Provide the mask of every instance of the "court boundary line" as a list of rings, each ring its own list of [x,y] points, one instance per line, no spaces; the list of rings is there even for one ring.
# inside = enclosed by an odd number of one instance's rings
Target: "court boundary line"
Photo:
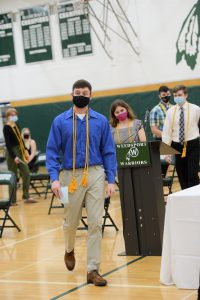
[[[0,283],[20,284],[36,284],[55,285],[68,285],[77,284],[77,282],[73,282],[67,281],[69,282],[63,281],[57,281],[59,282],[53,281],[43,281],[25,280],[0,280]],[[147,288],[164,289],[176,289],[175,285],[171,286],[156,285],[132,284],[108,284],[108,287],[112,287],[133,288]],[[186,296],[187,297],[196,292],[196,290]],[[80,283],[79,285],[83,284],[84,283]]]
[[[52,300],[56,300],[62,298],[62,297],[67,295],[73,292],[82,288],[83,287],[88,285],[88,283],[86,282],[83,283],[67,291],[56,296],[52,298],[49,299]],[[125,267],[129,266],[129,265],[134,263],[146,257],[147,256],[140,256],[140,257],[135,259],[112,270],[103,274],[102,276],[105,277]]]
[[[184,300],[188,299],[194,294],[198,295],[197,294],[197,290],[192,291],[189,295],[185,296],[183,296],[185,297],[181,299]]]
[[[26,238],[15,242],[13,242],[7,245],[1,246],[0,245],[0,250],[6,248],[8,248],[21,243],[35,238],[39,237],[44,235],[58,230],[58,229],[62,229],[62,228],[61,224],[60,226],[51,229],[40,233]]]

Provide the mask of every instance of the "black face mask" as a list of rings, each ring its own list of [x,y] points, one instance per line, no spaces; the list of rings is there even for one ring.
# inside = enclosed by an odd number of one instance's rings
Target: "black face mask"
[[[170,98],[170,96],[164,96],[166,97],[161,97],[161,100],[166,103],[169,102]]]
[[[29,138],[29,134],[24,134],[24,139],[28,139]]]
[[[89,97],[81,96],[73,96],[73,101],[74,105],[78,107],[78,108],[82,108],[86,107],[89,103],[90,102],[90,98]]]

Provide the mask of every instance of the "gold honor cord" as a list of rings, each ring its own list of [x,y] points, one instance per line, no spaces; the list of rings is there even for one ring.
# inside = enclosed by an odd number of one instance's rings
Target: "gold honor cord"
[[[164,113],[166,113],[167,109],[166,106],[165,106],[161,103],[159,103],[159,105],[161,109],[163,112]]]
[[[133,137],[131,135],[131,122],[132,121],[128,120],[128,132],[129,142],[132,143],[133,141]],[[120,129],[119,131],[120,127],[118,122],[117,124],[116,131],[118,144],[122,143],[121,142],[120,137]]]
[[[73,161],[72,168],[73,166],[72,173],[72,179],[70,183],[69,182],[68,191],[71,193],[75,192],[77,189],[77,183],[75,174],[76,172],[76,139],[77,135],[76,132],[77,128],[76,123],[76,114],[74,108],[73,110]],[[81,186],[86,187],[88,183],[88,176],[89,158],[89,129],[88,112],[88,108],[86,111],[86,151],[85,149],[86,154],[85,161],[85,165],[82,178],[81,181]]]
[[[188,113],[187,111],[187,116],[186,131],[184,139],[184,144],[181,157],[183,158],[186,157],[187,141],[188,136],[189,124],[189,115],[190,117],[189,110],[189,103],[187,103]],[[172,141],[172,137],[174,125],[176,112],[178,105],[176,105],[174,110],[172,122],[170,130],[171,132],[170,143],[169,143],[170,145]]]
[[[172,105],[169,103],[168,109],[164,104],[160,103],[159,104],[159,105],[163,113],[166,115],[167,111]],[[160,121],[158,125],[159,127],[160,123]]]
[[[22,139],[20,132],[17,126],[13,126],[9,125],[12,129],[15,135],[16,136],[19,143],[20,148],[22,153],[23,158],[25,162],[28,162],[26,152],[26,150],[23,142]]]

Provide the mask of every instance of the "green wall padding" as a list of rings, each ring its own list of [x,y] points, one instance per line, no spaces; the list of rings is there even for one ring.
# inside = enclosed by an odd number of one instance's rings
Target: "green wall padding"
[[[21,128],[26,127],[30,128],[31,132],[32,138],[36,140],[37,144],[38,150],[45,152],[46,144],[51,124],[54,118],[59,114],[70,108],[72,104],[70,101],[56,103],[44,104],[30,106],[18,107],[17,109],[19,113],[19,124]],[[112,102],[117,99],[122,99],[126,101],[133,109],[137,116],[137,118],[143,120],[145,113],[147,109],[151,109],[159,102],[157,90],[152,92],[138,93],[132,94],[118,95],[106,97],[95,98],[91,100],[90,107],[98,112],[104,114],[109,120],[110,107]],[[200,105],[200,86],[189,87],[189,102]],[[152,140],[152,135],[148,124],[146,131],[149,140]]]

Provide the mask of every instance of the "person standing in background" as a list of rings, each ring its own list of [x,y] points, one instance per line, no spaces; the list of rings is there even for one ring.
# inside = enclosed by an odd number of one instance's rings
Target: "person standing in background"
[[[126,143],[131,143],[135,141],[139,141],[141,142],[146,141],[146,137],[145,132],[142,125],[142,121],[137,119],[136,118],[135,114],[130,106],[124,101],[120,99],[118,99],[113,102],[111,106],[110,117],[110,121],[111,131],[115,144]]]
[[[170,101],[171,95],[170,89],[166,86],[161,86],[159,89],[159,100],[160,98],[159,104],[154,107],[153,108],[150,113],[150,125],[151,131],[154,137],[154,139],[158,140],[162,140],[162,133],[165,119],[167,111],[172,105],[169,101]]]
[[[161,86],[158,91],[159,93],[159,100],[160,98],[159,104],[158,104],[154,107],[153,108],[150,113],[150,119],[149,117],[151,131],[155,140],[162,140],[162,134],[164,123],[164,121],[166,117],[167,110],[173,105],[170,103],[171,93],[170,89],[166,86]],[[162,155],[160,156],[161,162],[162,176],[165,177],[170,163],[171,163],[171,156],[166,156]]]
[[[36,203],[37,201],[31,198],[29,194],[30,174],[28,166],[29,156],[22,139],[19,126],[16,122],[18,121],[18,111],[14,108],[9,108],[6,112],[7,123],[5,125],[3,129],[4,136],[6,145],[6,158],[7,162],[8,170],[13,172],[17,176],[17,172],[18,168],[22,177],[23,185],[23,193],[22,197],[25,203]],[[12,200],[12,205],[16,205],[16,194],[17,186]]]
[[[166,144],[170,145],[181,153],[176,155],[176,169],[182,190],[199,184],[198,169],[199,171],[199,128],[198,126],[200,118],[200,107],[196,105],[192,104],[187,101],[188,95],[188,89],[183,85],[178,85],[173,89],[174,101],[176,104],[175,106],[170,108],[167,112],[163,130],[162,139]]]
[[[74,253],[76,231],[81,218],[83,202],[87,210],[88,232],[87,259],[87,283],[92,283],[97,286],[104,286],[108,283],[99,273],[101,257],[102,223],[102,219],[104,210],[105,174],[107,175],[108,181],[107,193],[109,197],[114,193],[115,189],[114,185],[116,172],[116,153],[110,130],[109,124],[106,118],[88,107],[91,97],[92,86],[87,80],[78,80],[73,85],[72,89],[73,103],[73,107],[56,117],[52,124],[47,143],[46,152],[46,164],[52,183],[52,190],[58,199],[62,196],[61,191],[61,185],[59,180],[60,160],[61,153],[63,157],[62,165],[63,170],[63,181],[64,185],[68,186],[68,202],[65,206],[64,211],[64,224],[65,252],[64,259],[66,267],[71,272],[75,266],[75,251]]]

